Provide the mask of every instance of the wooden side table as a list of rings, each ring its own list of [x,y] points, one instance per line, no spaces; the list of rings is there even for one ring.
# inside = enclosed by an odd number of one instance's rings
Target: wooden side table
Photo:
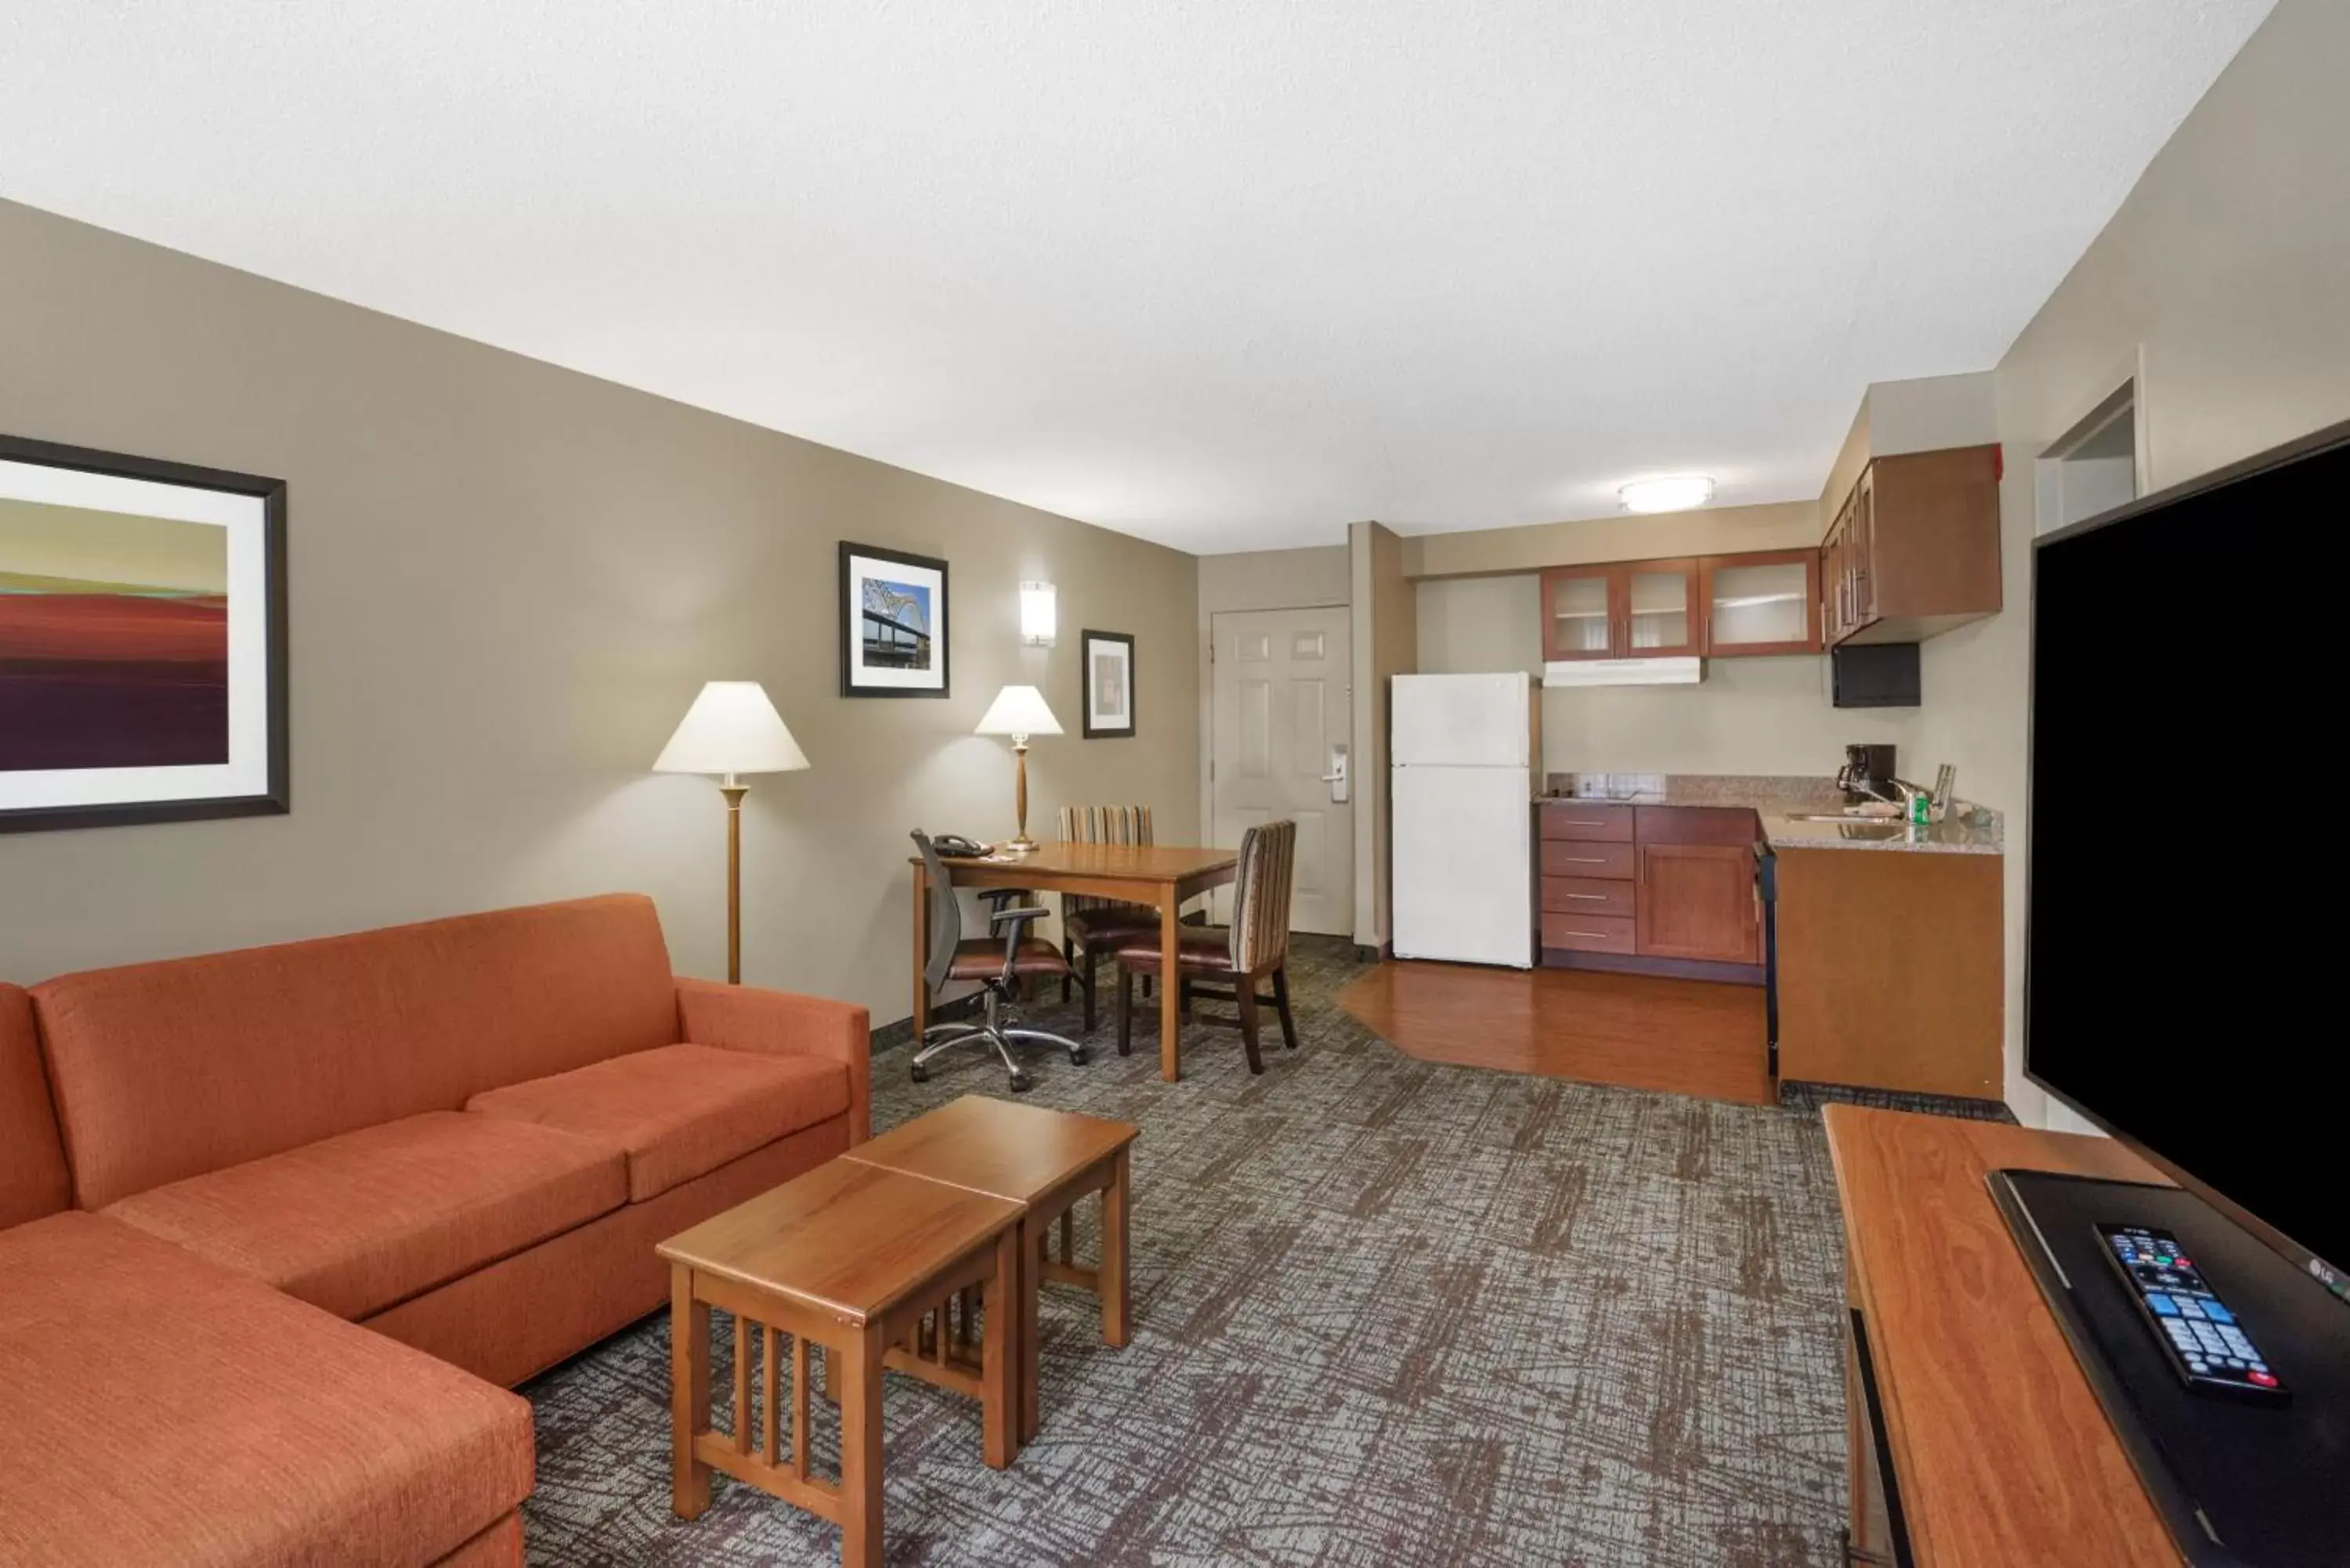
[[[1130,1336],[1129,1219],[1129,1150],[1139,1131],[1134,1125],[970,1095],[858,1145],[842,1158],[951,1185],[1020,1205],[1018,1441],[1033,1440],[1042,1420],[1038,1397],[1039,1292],[1045,1280],[1094,1292],[1101,1307],[1104,1343],[1123,1348]],[[1074,1258],[1074,1209],[1097,1192],[1102,1196],[1101,1254],[1097,1267],[1086,1268]],[[1058,1230],[1061,1257],[1050,1257],[1049,1239]]]
[[[680,1518],[695,1519],[708,1507],[712,1469],[841,1525],[844,1565],[876,1568],[883,1562],[882,1376],[886,1366],[981,1399],[987,1464],[1007,1466],[1016,1448],[1016,1313],[997,1306],[1019,1301],[1021,1207],[982,1192],[845,1158],[833,1161],[662,1242],[657,1251],[672,1265],[673,1506]],[[811,1347],[821,1347],[835,1374],[841,1415],[841,1461],[837,1481],[809,1471]],[[711,1429],[711,1308],[735,1316],[733,1430]],[[792,1361],[788,1449],[782,1422],[777,1376],[785,1335]],[[761,1340],[760,1421],[753,1431],[753,1346]],[[972,1304],[986,1309],[976,1356],[971,1355]],[[960,1334],[950,1331],[958,1300],[964,1307]]]

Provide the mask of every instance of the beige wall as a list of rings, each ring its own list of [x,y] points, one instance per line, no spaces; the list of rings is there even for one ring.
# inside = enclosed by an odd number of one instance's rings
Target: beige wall
[[[1347,604],[1350,593],[1348,547],[1341,544],[1324,546],[1211,556],[1200,558],[1198,566],[1200,625],[1204,628],[1212,614],[1222,611],[1289,608]]]
[[[1906,775],[1930,777],[1934,758],[1915,753],[1922,710],[1835,710],[1830,701],[1828,660],[1823,656],[1707,659],[1702,681],[1694,686],[1545,690],[1543,696],[1543,749],[1545,772],[1635,772],[1823,775],[1835,771],[1846,742],[1889,742],[1899,747]],[[1424,580],[1417,584],[1419,669],[1433,673],[1542,669],[1538,577],[1524,576]]]
[[[2034,510],[2033,461],[2137,364],[2148,483],[2160,489],[2350,416],[2350,96],[2340,88],[2340,62],[2350,58],[2350,9],[2332,0],[2282,0],[2150,165],[2113,219],[2009,350],[1995,372],[1999,425],[2009,460],[2002,493],[2006,614],[1925,644],[1925,745],[1959,764],[1961,793],[2009,809],[2008,1099],[2028,1123],[2043,1119],[2044,1097],[2021,1077],[2023,799],[2026,750],[2027,598]]]
[[[0,202],[0,429],[13,434],[280,476],[290,482],[293,815],[242,821],[0,836],[0,976],[26,981],[68,970],[619,888],[654,894],[681,970],[723,971],[723,813],[711,782],[649,774],[650,761],[705,678],[763,680],[813,762],[812,771],[754,780],[744,825],[747,976],[867,1002],[883,1021],[908,1012],[906,830],[920,824],[994,836],[1010,832],[1012,765],[1005,742],[969,733],[1000,683],[1038,682],[1070,733],[1036,742],[1030,762],[1036,818],[1066,801],[1149,801],[1174,838],[1197,829],[1196,568],[1191,557]],[[950,558],[952,699],[851,701],[837,696],[837,542],[843,537]],[[1139,739],[1085,742],[1079,732],[1078,628],[1137,635]],[[1061,637],[1050,651],[1017,646],[1016,582],[1031,576],[1058,584]]]
[[[1873,383],[1867,391],[1866,445],[1869,457],[1989,444],[1998,440],[1994,375],[1987,371]]]
[[[1876,457],[1992,443],[1998,440],[1994,376],[1987,371],[1872,383],[1865,391],[1853,423],[1833,463],[1820,499],[1823,531],[1834,519],[1866,465]]]
[[[1819,504],[1809,501],[1647,515],[1613,514],[1598,518],[1518,527],[1421,535],[1402,540],[1404,572],[1413,578],[1529,572],[1551,566],[1725,554],[1817,545],[1824,532]]]
[[[1209,665],[1212,618],[1216,613],[1347,605],[1351,592],[1348,546],[1342,545],[1211,556],[1198,558],[1196,676],[1198,682],[1198,822],[1211,830],[1214,819],[1210,766],[1212,753],[1212,674]]]
[[[1871,455],[1870,401],[1865,389],[1855,418],[1831,467],[1820,498],[1820,517],[1823,537],[1828,525],[1833,523]]]
[[[1356,792],[1356,941],[1362,946],[1382,946],[1389,929],[1390,888],[1389,864],[1390,824],[1386,760],[1390,679],[1417,670],[1417,613],[1413,587],[1406,573],[1406,540],[1378,523],[1356,523],[1349,528]]]

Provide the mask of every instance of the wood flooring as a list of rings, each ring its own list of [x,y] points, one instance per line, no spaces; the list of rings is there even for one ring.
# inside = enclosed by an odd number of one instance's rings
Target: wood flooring
[[[1775,1089],[1768,1072],[1764,992],[1756,987],[1589,971],[1504,970],[1426,962],[1388,962],[1371,970],[1338,993],[1336,1004],[1406,1054],[1419,1059],[1695,1096],[1742,1104],[1775,1105]]]

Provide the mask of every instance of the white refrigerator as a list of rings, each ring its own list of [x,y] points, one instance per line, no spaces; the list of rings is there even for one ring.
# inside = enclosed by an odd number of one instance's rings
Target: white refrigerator
[[[1532,810],[1539,757],[1533,677],[1515,673],[1399,676],[1392,680],[1389,744],[1393,950],[1398,957],[1532,968],[1534,961]]]

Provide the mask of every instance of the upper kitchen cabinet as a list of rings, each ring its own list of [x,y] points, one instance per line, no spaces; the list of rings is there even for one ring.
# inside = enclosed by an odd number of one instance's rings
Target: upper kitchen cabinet
[[[1993,444],[1878,457],[1867,463],[1831,524],[1820,552],[1819,602],[1826,643],[1913,642],[1999,612],[2002,607],[1999,493],[2002,449]]]
[[[1624,568],[1626,658],[1688,657],[1701,653],[1703,627],[1699,589],[1699,564],[1693,560],[1665,560],[1638,563]]]
[[[1553,568],[1541,575],[1545,660],[1686,657],[1701,653],[1704,625],[1699,585],[1700,564],[1693,560],[1667,560],[1603,566]]]
[[[1708,557],[1700,561],[1700,587],[1705,616],[1705,651],[1713,658],[1818,653],[1824,648],[1820,614],[1822,553],[1806,549]]]
[[[1617,568],[1603,566],[1585,568],[1555,568],[1542,574],[1544,658],[1547,661],[1618,658],[1616,643],[1617,611],[1614,587]]]

